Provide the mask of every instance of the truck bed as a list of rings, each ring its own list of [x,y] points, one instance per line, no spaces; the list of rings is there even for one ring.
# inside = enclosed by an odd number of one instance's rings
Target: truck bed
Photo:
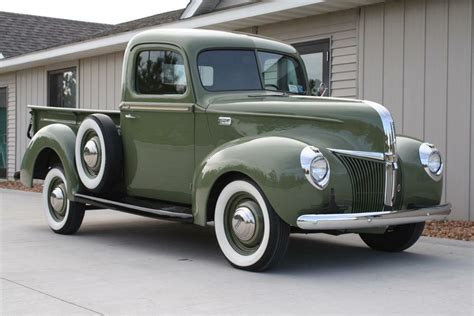
[[[67,108],[52,107],[46,106],[28,105],[32,120],[32,125],[33,133],[48,125],[58,123],[64,124],[72,128],[76,132],[80,124],[88,115],[96,113],[102,113],[110,116],[118,127],[120,124],[120,111],[89,109]]]

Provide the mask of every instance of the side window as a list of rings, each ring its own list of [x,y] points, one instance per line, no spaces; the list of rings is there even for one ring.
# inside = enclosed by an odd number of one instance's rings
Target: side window
[[[330,48],[330,42],[329,39],[321,40],[295,44],[293,45],[298,51],[305,64],[310,88],[311,95],[324,96],[330,96],[330,83],[329,68],[330,60],[329,56]]]
[[[76,108],[77,91],[76,67],[65,69],[52,71],[48,72],[48,105],[55,107]]]
[[[279,54],[259,51],[258,53],[265,89],[270,90],[287,91],[287,92],[300,94],[305,93],[304,78],[302,70],[297,62],[292,58]]]
[[[163,94],[184,94],[187,88],[187,84],[183,57],[180,54],[173,51],[163,50],[152,50],[148,51],[143,51],[139,53],[136,61],[135,82],[135,88],[137,93],[142,94],[152,94],[156,95]]]
[[[198,68],[203,86],[207,88],[208,87],[212,87],[214,84],[214,68],[210,66],[199,66]]]

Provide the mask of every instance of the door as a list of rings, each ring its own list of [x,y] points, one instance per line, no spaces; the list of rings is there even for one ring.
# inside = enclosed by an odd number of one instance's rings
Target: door
[[[7,88],[0,88],[0,178],[6,178],[7,153],[7,95]]]
[[[124,148],[125,178],[127,193],[132,196],[150,198],[187,204],[191,204],[192,200],[191,186],[194,169],[194,129],[193,94],[186,75],[189,71],[185,65],[184,55],[176,48],[171,46],[147,45],[132,49],[127,67],[127,81],[125,99],[121,107],[121,125]]]
[[[298,50],[305,64],[308,77],[311,95],[324,96],[330,96],[329,66],[330,56],[330,42],[328,38],[324,40],[320,40],[295,44],[293,46]]]

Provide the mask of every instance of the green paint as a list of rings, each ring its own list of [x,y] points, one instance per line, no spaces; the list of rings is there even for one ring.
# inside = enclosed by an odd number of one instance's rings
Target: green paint
[[[353,196],[351,183],[347,170],[340,161],[328,148],[373,152],[385,152],[385,136],[379,115],[372,107],[359,100],[280,95],[269,91],[208,92],[201,85],[196,61],[199,52],[206,49],[225,48],[256,49],[280,52],[301,60],[294,48],[288,45],[266,39],[236,34],[181,29],[179,34],[165,30],[143,32],[132,39],[126,49],[122,91],[122,112],[89,111],[43,108],[33,108],[33,122],[36,133],[24,157],[21,172],[23,184],[31,185],[36,158],[44,148],[51,148],[60,157],[65,169],[69,189],[68,196],[73,200],[73,194],[81,189],[74,165],[74,143],[75,133],[82,120],[91,113],[101,112],[110,115],[120,127],[124,148],[124,169],[126,194],[137,197],[151,198],[192,205],[195,224],[203,225],[212,218],[210,206],[213,188],[229,177],[248,177],[260,187],[271,205],[284,221],[294,226],[299,215],[311,213],[351,212]],[[188,85],[184,95],[139,95],[134,90],[134,63],[141,50],[173,50],[183,56]],[[426,174],[418,158],[420,141],[399,136],[397,146],[399,156],[401,192],[397,195],[396,209],[404,209],[416,206],[429,206],[439,204],[443,181],[435,182]],[[328,160],[331,168],[331,176],[327,189],[317,190],[306,179],[299,162],[301,149],[309,145],[318,147]],[[218,117],[231,117],[231,126],[218,125]]]

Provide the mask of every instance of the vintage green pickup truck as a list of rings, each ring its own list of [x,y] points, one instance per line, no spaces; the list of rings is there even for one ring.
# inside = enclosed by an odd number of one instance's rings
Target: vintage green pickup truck
[[[24,185],[31,186],[34,178],[44,179],[43,206],[50,229],[59,234],[74,234],[81,225],[85,210],[107,208],[153,217],[192,223],[203,226],[213,222],[218,242],[224,255],[234,267],[259,272],[275,265],[286,252],[290,233],[325,233],[332,234],[357,233],[370,248],[385,251],[402,251],[415,243],[421,234],[426,220],[445,218],[451,211],[450,204],[441,205],[443,164],[440,154],[433,145],[409,137],[397,136],[391,114],[381,105],[368,101],[310,96],[304,63],[292,46],[261,37],[207,30],[150,30],[135,36],[129,43],[125,53],[120,111],[107,111],[31,106],[33,136],[23,158],[20,177]]]

